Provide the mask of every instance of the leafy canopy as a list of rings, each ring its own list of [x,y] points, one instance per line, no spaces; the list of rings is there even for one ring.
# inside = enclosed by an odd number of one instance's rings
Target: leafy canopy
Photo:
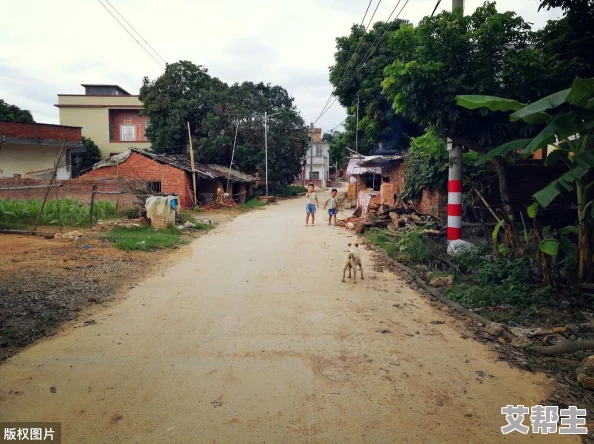
[[[35,123],[32,114],[27,110],[23,110],[15,105],[10,105],[4,101],[5,100],[0,99],[0,120],[17,122],[24,123]]]
[[[273,116],[268,118],[268,175],[271,186],[289,184],[300,170],[307,143],[307,135],[304,122],[297,112],[293,99],[283,87],[260,83],[246,82],[229,85],[209,75],[206,68],[185,61],[181,61],[167,66],[165,73],[155,81],[145,78],[139,95],[144,105],[144,112],[150,119],[147,134],[155,152],[185,152],[188,144],[188,122],[198,162],[230,165],[235,137],[237,129],[237,140],[233,162],[234,166],[247,173],[263,172],[265,167],[264,136],[264,112]]]
[[[415,29],[412,25],[405,25],[389,36],[389,43],[396,57],[394,62],[385,69],[384,92],[391,100],[395,111],[408,117],[424,127],[433,126],[438,135],[448,137],[472,150],[484,152],[520,134],[527,137],[533,129],[526,125],[512,125],[504,113],[475,112],[456,106],[455,96],[463,94],[477,94],[509,97],[520,102],[526,102],[536,99],[546,87],[546,70],[539,50],[533,47],[535,36],[529,24],[512,12],[498,13],[494,3],[487,2],[470,15],[464,16],[460,10],[453,12],[445,11],[435,17],[425,17]]]
[[[335,64],[330,70],[330,81],[336,88],[335,93],[340,104],[346,108],[348,116],[345,123],[344,141],[351,149],[355,149],[355,136],[357,125],[357,102],[359,98],[359,120],[358,151],[362,153],[368,152],[381,141],[386,149],[406,150],[409,145],[409,138],[423,134],[421,129],[408,119],[394,112],[391,106],[391,100],[383,94],[381,83],[384,77],[384,68],[396,58],[397,54],[394,48],[383,38],[379,40],[384,32],[394,31],[405,25],[404,21],[397,20],[389,23],[377,22],[367,32],[363,26],[356,25],[352,27],[350,35],[336,38]],[[368,56],[366,63],[357,73],[358,68]],[[379,41],[377,47],[372,51],[374,44]]]

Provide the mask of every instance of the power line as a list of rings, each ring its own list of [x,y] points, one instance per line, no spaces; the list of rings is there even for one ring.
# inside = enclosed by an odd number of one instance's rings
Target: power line
[[[360,40],[354,54],[352,51],[352,47],[349,51],[346,58],[347,62],[341,73],[339,82],[337,83],[339,84],[341,83],[352,61],[351,54],[353,54],[353,58],[360,45]],[[321,115],[324,111],[328,105],[337,87],[334,87],[329,96],[325,104],[322,109]],[[362,27],[366,17],[373,0],[370,0],[363,18],[359,26]],[[314,121],[316,122],[319,120],[320,116]],[[380,4],[382,0],[379,0],[378,5]],[[377,12],[377,6],[376,9]]]
[[[166,65],[167,63],[165,60],[143,37],[119,12],[110,2],[109,0],[105,0],[110,6],[124,21],[146,44]]]
[[[346,120],[346,117],[345,119],[333,128],[327,132],[329,132],[332,133],[335,129],[342,125],[343,125]]]
[[[379,44],[388,30],[389,26],[386,26],[383,32],[376,39],[373,44],[371,49],[368,52],[363,61],[356,70],[346,83],[348,84],[361,70],[367,61],[370,57],[372,53]],[[395,7],[392,11],[385,24],[388,25],[392,16],[398,7],[402,0],[399,0]],[[337,96],[334,101],[322,112],[316,121],[320,119],[331,107],[336,101],[338,98]],[[406,7],[410,0],[406,0],[405,4],[402,7],[397,15],[394,19],[394,21],[398,19],[404,8]]]
[[[157,64],[163,68],[166,68],[143,46],[117,18],[101,1],[102,0],[97,0],[122,27],[134,40]]]
[[[377,5],[371,18],[367,26],[367,30],[371,24],[376,13],[382,1],[383,0],[379,0]]]

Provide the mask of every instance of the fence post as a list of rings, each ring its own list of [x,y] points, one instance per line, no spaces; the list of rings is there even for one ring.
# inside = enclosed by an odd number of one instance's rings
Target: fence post
[[[92,189],[90,204],[89,223],[89,227],[92,227],[93,214],[94,202],[95,198],[95,194],[97,187],[98,186],[94,185],[93,184]]]

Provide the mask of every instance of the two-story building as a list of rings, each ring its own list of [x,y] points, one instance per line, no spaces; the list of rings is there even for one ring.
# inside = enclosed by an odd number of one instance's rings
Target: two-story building
[[[118,85],[107,85],[83,84],[86,94],[58,94],[58,102],[60,125],[82,127],[82,135],[93,140],[98,145],[103,159],[126,151],[131,148],[144,149],[150,148],[150,143],[145,134],[148,123],[147,117],[140,115],[143,106],[137,95],[132,95]]]
[[[329,171],[330,166],[329,161],[329,143],[322,139],[322,128],[309,128],[308,133],[310,140],[304,170],[307,183],[313,183],[317,186],[325,187],[327,182],[330,178]]]

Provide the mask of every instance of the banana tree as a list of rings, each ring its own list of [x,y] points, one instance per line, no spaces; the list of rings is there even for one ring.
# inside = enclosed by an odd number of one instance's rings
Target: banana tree
[[[512,112],[509,119],[513,122],[522,120],[530,124],[537,124],[545,126],[534,139],[521,139],[512,141],[502,145],[479,158],[478,163],[484,163],[497,156],[503,157],[513,152],[519,151],[527,158],[536,151],[552,145],[556,149],[548,154],[544,165],[552,165],[560,162],[566,165],[567,171],[533,196],[539,206],[546,207],[561,194],[568,191],[576,191],[578,207],[578,245],[580,254],[578,276],[580,282],[591,282],[594,274],[593,260],[594,242],[594,206],[591,190],[594,185],[592,178],[594,163],[593,133],[594,129],[594,79],[584,79],[576,78],[571,88],[560,91],[530,104],[524,104],[514,100],[490,96],[463,95],[457,97],[458,105],[470,109],[487,108],[493,111]]]

